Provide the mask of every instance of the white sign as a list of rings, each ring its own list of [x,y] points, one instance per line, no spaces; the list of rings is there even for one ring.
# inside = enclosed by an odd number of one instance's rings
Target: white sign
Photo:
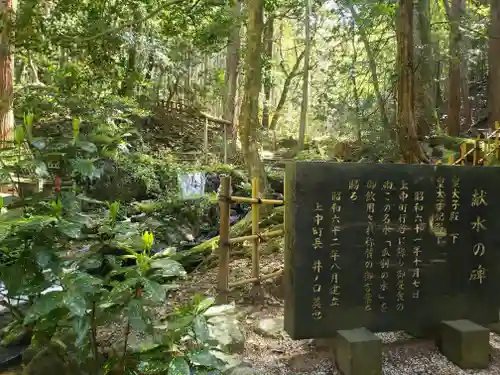
[[[178,175],[178,182],[182,199],[196,198],[204,195],[205,191],[206,177],[204,172],[194,172],[185,174]]]

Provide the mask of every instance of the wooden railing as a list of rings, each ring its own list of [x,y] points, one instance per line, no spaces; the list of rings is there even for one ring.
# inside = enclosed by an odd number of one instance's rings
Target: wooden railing
[[[464,141],[460,146],[460,157],[455,161],[453,155],[450,157],[449,164],[454,165],[462,165],[466,164],[467,157],[473,156],[472,165],[486,165],[488,157],[494,154],[497,160],[499,159],[500,139],[500,126],[499,122],[495,122],[495,130],[491,133],[483,140],[478,137],[474,142],[474,146],[469,150],[467,152],[467,145]],[[482,156],[480,159],[480,153],[481,149],[480,145],[482,141],[484,144],[484,151]]]
[[[230,176],[221,176],[221,183],[219,193],[220,219],[219,256],[218,281],[218,297],[217,299],[219,303],[227,303],[228,292],[232,288],[251,283],[253,284],[256,291],[260,286],[260,282],[267,279],[279,276],[283,274],[283,270],[264,275],[260,275],[260,255],[259,246],[261,242],[271,238],[283,235],[283,230],[269,231],[261,233],[259,229],[260,213],[260,205],[282,205],[285,201],[270,199],[261,199],[259,189],[259,178],[256,177],[252,178],[252,198],[244,197],[231,196],[231,180]],[[230,249],[232,244],[241,243],[246,241],[252,241],[252,267],[251,278],[232,282],[229,282],[229,269]],[[230,209],[231,203],[243,203],[252,205],[251,216],[252,214],[252,234],[234,238],[230,238]]]

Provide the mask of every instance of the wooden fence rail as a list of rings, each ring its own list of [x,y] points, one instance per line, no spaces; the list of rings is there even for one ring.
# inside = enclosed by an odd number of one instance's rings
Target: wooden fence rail
[[[271,238],[277,237],[283,235],[283,230],[268,231],[261,233],[259,229],[260,213],[260,204],[275,205],[280,205],[284,203],[284,200],[264,199],[260,199],[259,184],[259,178],[256,177],[252,178],[252,198],[231,196],[231,180],[230,176],[221,176],[221,182],[219,194],[220,222],[218,285],[218,297],[217,299],[219,303],[227,303],[227,296],[230,289],[242,285],[253,283],[255,289],[260,288],[260,282],[267,279],[281,275],[283,271],[279,271],[265,275],[260,276],[260,255],[259,246],[261,242]],[[237,281],[229,283],[229,264],[230,248],[232,244],[244,242],[252,240],[252,269],[251,278]],[[234,202],[251,204],[252,226],[252,234],[234,238],[229,238],[230,228],[230,205]]]
[[[474,147],[467,151],[465,142],[460,145],[460,157],[455,161],[453,156],[450,157],[449,164],[456,165],[462,165],[466,163],[467,158],[471,155],[473,156],[473,165],[485,165],[489,156],[495,154],[497,161],[499,158],[500,134],[500,126],[499,122],[495,122],[495,130],[486,137],[486,139],[482,140],[478,137],[474,142]],[[480,146],[480,142],[484,142],[484,149],[483,156],[479,159],[481,147]],[[493,147],[489,147],[493,144]]]

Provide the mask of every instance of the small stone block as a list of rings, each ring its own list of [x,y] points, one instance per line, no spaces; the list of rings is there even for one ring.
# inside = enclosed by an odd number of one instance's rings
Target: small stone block
[[[355,329],[338,331],[335,346],[335,359],[338,370],[344,375],[381,375],[382,371],[382,344],[381,339],[365,328],[357,328]]]
[[[454,321],[443,321],[441,324],[441,336],[439,342],[441,352],[451,361],[463,369],[483,369],[488,367],[490,355],[489,334],[489,329],[467,320],[456,320]]]

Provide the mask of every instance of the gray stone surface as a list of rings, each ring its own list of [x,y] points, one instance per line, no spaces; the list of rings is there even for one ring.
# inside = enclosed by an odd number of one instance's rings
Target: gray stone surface
[[[245,338],[239,326],[239,322],[234,316],[228,315],[223,315],[219,316],[212,316],[207,321],[209,329],[209,333],[211,338],[217,341],[221,350],[231,353],[241,353],[244,349]]]
[[[264,336],[276,338],[282,337],[284,333],[284,320],[283,316],[279,316],[274,318],[266,318],[260,319],[256,328],[256,333],[260,334]]]
[[[336,364],[340,372],[344,375],[382,375],[382,344],[381,339],[365,328],[358,328],[350,330],[339,330],[336,338],[334,351]]]
[[[467,320],[456,320],[454,321],[444,321],[441,325],[439,344],[441,352],[451,361],[463,369],[483,369],[488,367],[490,358],[489,329]]]

